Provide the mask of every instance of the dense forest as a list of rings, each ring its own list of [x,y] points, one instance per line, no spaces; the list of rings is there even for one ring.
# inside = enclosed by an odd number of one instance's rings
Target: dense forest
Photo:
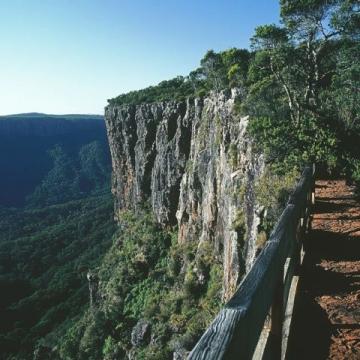
[[[74,191],[88,192],[97,184],[90,185],[91,179],[85,174],[91,171],[90,167],[97,167],[96,172],[104,172],[99,178],[102,182],[109,180],[110,158],[106,136],[105,125],[101,116],[87,115],[51,115],[35,113],[0,116],[0,167],[3,175],[0,179],[0,206],[25,206],[26,198],[32,194],[37,186],[47,177],[51,176],[50,172],[61,171],[58,167],[67,166],[67,182],[73,182],[74,188],[71,196],[75,195]]]
[[[0,302],[0,339],[1,359],[15,358],[20,359],[32,358],[35,346],[41,338],[47,335],[56,343],[56,337],[79,316],[88,303],[89,294],[86,276],[87,270],[96,266],[101,260],[102,256],[111,244],[111,237],[114,231],[112,204],[111,195],[107,194],[92,196],[47,207],[22,209],[0,208],[0,291],[2,295]]]
[[[102,256],[110,246],[115,227],[113,220],[113,205],[110,193],[110,160],[103,118],[96,116],[50,116],[42,114],[23,114],[0,118],[0,161],[2,172],[0,198],[0,339],[1,359],[31,359],[38,340],[47,335],[56,344],[56,337],[77,319],[88,303],[89,294],[86,276],[88,270],[100,263]]]

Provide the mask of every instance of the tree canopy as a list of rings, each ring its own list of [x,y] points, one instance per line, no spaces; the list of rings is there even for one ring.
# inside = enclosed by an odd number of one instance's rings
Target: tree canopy
[[[359,153],[356,144],[359,140],[359,62],[355,60],[359,58],[359,12],[360,4],[356,1],[305,0],[301,1],[280,0],[281,10],[282,26],[270,25],[257,27],[251,43],[256,55],[250,65],[248,89],[248,95],[243,106],[244,111],[253,117],[251,127],[257,142],[262,144],[268,155],[268,160],[284,171],[292,166],[300,166],[306,162],[315,161],[331,172],[345,173],[355,181],[359,181],[357,173]]]
[[[191,97],[200,97],[205,95],[211,90],[219,91],[229,87],[242,86],[246,79],[251,53],[245,49],[241,49],[231,48],[231,49],[218,53],[211,50],[208,51],[200,62],[200,67],[191,72],[187,77],[179,76],[170,80],[162,81],[158,85],[120,95],[108,101],[110,105],[120,105],[125,104],[130,105],[134,105],[142,103],[149,103],[165,101],[181,101]]]

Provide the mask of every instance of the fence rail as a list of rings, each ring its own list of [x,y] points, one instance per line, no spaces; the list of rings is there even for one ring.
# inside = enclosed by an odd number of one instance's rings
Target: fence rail
[[[264,248],[256,260],[253,266],[241,283],[237,291],[216,317],[189,355],[188,360],[252,359],[259,342],[260,336],[264,329],[264,324],[269,312],[271,320],[265,348],[272,359],[285,359],[288,333],[284,335],[284,321],[288,303],[293,301],[289,295],[292,291],[296,270],[301,260],[302,239],[310,223],[310,208],[314,198],[314,180],[315,166],[304,168],[303,173],[282,214],[274,228]]]

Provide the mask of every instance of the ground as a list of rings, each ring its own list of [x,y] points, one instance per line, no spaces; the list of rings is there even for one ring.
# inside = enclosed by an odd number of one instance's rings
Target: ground
[[[305,256],[303,264],[300,270],[300,281],[294,319],[294,331],[292,351],[289,355],[289,359],[317,360],[326,359],[336,360],[353,359],[360,359],[360,202],[354,194],[354,188],[348,185],[342,180],[318,180],[315,186],[316,203],[313,210],[312,228],[305,242]]]

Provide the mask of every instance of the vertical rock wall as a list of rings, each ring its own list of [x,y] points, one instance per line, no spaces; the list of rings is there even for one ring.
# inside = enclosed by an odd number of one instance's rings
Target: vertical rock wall
[[[228,299],[235,289],[240,277],[251,264],[255,256],[258,219],[258,208],[253,190],[255,181],[263,172],[263,159],[252,152],[250,140],[246,133],[248,119],[237,115],[234,109],[237,91],[214,93],[204,99],[188,100],[184,102],[168,102],[130,106],[107,106],[105,116],[113,167],[112,191],[115,197],[115,217],[121,209],[128,208],[135,209],[146,202],[150,204],[158,222],[164,226],[177,224],[179,231],[178,242],[194,242],[200,246],[204,242],[210,243],[223,262],[224,272],[224,300]]]

